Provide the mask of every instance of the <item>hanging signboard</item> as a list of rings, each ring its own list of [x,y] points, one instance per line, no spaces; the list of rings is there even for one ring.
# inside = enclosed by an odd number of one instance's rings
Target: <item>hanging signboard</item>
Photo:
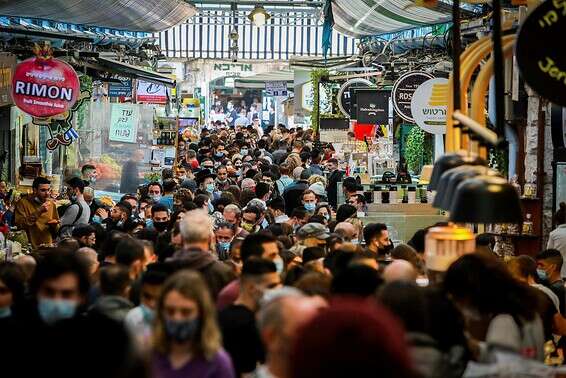
[[[109,140],[119,142],[135,143],[137,135],[137,130],[139,119],[139,107],[135,104],[112,104],[109,136]]]
[[[108,86],[108,97],[132,97],[132,78],[126,77],[117,77],[118,82],[110,82]]]
[[[448,100],[448,79],[442,78],[435,78],[426,81],[417,88],[412,97],[411,108],[415,123],[423,130],[432,134],[439,135],[444,134],[446,129],[446,119]]]
[[[277,97],[287,97],[287,82],[285,81],[266,81],[265,84],[265,90],[267,94],[267,95]]]
[[[374,87],[374,84],[370,81],[366,79],[360,78],[355,78],[350,80],[343,84],[338,93],[338,105],[341,112],[348,118],[352,118],[352,103],[356,99],[352,96],[353,94],[352,89],[355,88],[360,88],[358,89]]]
[[[542,2],[530,14],[524,22],[519,32],[515,52],[519,69],[526,83],[541,96],[560,106],[566,106],[566,55],[563,48],[559,48],[556,41],[556,37],[566,35],[566,2],[557,0]]]
[[[9,53],[0,53],[0,106],[10,105],[13,103],[11,94],[12,90],[12,80],[15,68],[17,64],[16,55]]]
[[[136,97],[138,103],[167,104],[167,88],[165,85],[152,83],[140,80],[138,80],[137,83]]]
[[[18,64],[15,70],[12,82],[12,97],[16,105],[23,111],[35,117],[49,117],[64,113],[70,109],[78,99],[80,90],[79,79],[74,69],[67,63],[47,55],[40,55],[30,58]]]
[[[386,90],[372,89],[356,89],[355,92],[356,98],[355,111],[356,115],[355,115],[357,122],[362,124],[383,125],[387,125],[389,122],[389,103],[390,91]]]
[[[415,122],[411,110],[411,101],[414,93],[419,86],[426,81],[435,77],[427,72],[417,71],[412,71],[401,76],[394,84],[391,95],[394,108],[398,115],[407,122],[413,123]]]

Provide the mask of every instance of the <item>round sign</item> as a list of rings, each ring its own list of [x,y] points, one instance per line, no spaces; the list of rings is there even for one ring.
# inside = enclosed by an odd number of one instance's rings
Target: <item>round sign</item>
[[[415,123],[411,110],[411,100],[415,91],[421,84],[430,79],[434,79],[434,76],[426,72],[420,71],[413,71],[405,74],[398,78],[393,87],[391,96],[394,108],[398,115],[406,121],[411,123]]]
[[[354,88],[368,88],[376,86],[372,82],[366,79],[360,78],[355,78],[348,81],[342,85],[338,93],[338,106],[340,110],[346,117],[351,118],[352,112],[352,95],[351,90]]]
[[[411,110],[416,124],[422,129],[432,134],[444,134],[446,129],[446,119],[448,100],[448,79],[442,78],[435,78],[426,81],[417,88],[412,97],[411,104]]]
[[[79,79],[75,71],[69,64],[54,58],[44,58],[34,57],[21,62],[16,68],[13,76],[12,85],[12,96],[15,104],[23,111],[32,116],[39,117],[48,117],[63,113],[70,109],[75,103],[79,97],[80,87]]]
[[[566,56],[560,42],[556,41],[556,37],[566,35],[566,4],[562,1],[546,1],[539,5],[526,19],[520,29],[516,45],[516,54],[518,66],[526,83],[541,96],[558,105],[566,106]]]

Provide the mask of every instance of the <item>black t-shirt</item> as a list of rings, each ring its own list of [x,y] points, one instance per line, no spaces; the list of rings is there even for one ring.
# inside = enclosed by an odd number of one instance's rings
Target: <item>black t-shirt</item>
[[[564,286],[564,282],[563,280],[559,280],[554,282],[550,285],[550,289],[556,294],[559,300],[560,304],[560,311],[562,315],[565,315],[566,290]]]
[[[224,346],[225,350],[229,353],[232,359],[237,376],[254,371],[258,362],[264,362],[264,351],[256,325],[255,318],[255,314],[245,306],[233,304],[222,310],[219,314],[219,322],[222,333]]]

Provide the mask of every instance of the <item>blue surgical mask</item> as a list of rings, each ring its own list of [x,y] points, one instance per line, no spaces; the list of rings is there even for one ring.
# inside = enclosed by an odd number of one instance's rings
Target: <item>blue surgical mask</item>
[[[150,195],[150,198],[155,202],[160,202],[160,201],[162,197],[160,194],[153,194],[155,195]]]
[[[278,257],[273,261],[276,267],[277,273],[279,274],[283,273],[284,267],[284,263],[282,258],[280,257]]]
[[[194,338],[198,331],[199,325],[199,318],[192,320],[185,320],[181,321],[165,319],[165,329],[168,337],[178,342],[185,342]]]
[[[230,247],[231,243],[232,242],[219,242],[218,244],[217,242],[219,252],[224,252],[224,253],[228,251]]]
[[[10,317],[12,314],[11,307],[9,306],[5,306],[7,307],[1,307],[0,310],[0,319]]]
[[[240,155],[245,156],[248,154],[248,150],[246,149],[241,149],[240,151]]]
[[[351,242],[351,244],[357,245],[359,244],[359,240],[357,239],[353,239],[349,242]]]
[[[152,323],[155,317],[155,311],[142,303],[141,305],[140,303],[140,308],[141,310],[143,315],[143,319],[145,323],[150,324]]]
[[[328,213],[324,215],[324,217],[328,222],[330,219],[330,213],[329,215]]]
[[[214,183],[210,183],[206,185],[206,191],[209,193],[213,193],[215,188],[215,187]]]
[[[537,269],[537,274],[540,280],[543,281],[547,281],[548,279],[548,277],[546,271],[542,269]]]
[[[60,320],[72,318],[75,315],[78,304],[76,301],[59,299],[57,300],[46,298],[39,298],[38,303],[38,311],[41,318],[44,322],[48,324],[52,324]]]
[[[102,218],[100,216],[96,215],[94,215],[92,219],[92,222],[98,224],[102,223]]]
[[[305,203],[304,206],[305,210],[309,212],[314,212],[314,211],[316,208],[316,203]]]

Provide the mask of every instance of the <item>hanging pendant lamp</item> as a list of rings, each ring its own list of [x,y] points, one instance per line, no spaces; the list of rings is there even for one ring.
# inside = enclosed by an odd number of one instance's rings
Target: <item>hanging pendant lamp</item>
[[[523,220],[521,203],[518,194],[514,187],[504,178],[495,176],[482,175],[465,180],[458,185],[455,191],[454,196],[450,210],[450,220],[457,223],[485,223],[489,224],[504,223],[520,224]]]
[[[440,179],[443,173],[450,169],[460,166],[464,165],[468,165],[487,166],[487,162],[483,158],[476,156],[466,156],[456,153],[443,155],[435,162],[432,174],[428,188],[430,190],[437,190],[439,186]]]
[[[437,192],[434,198],[433,207],[448,211],[451,207],[453,193],[455,188],[452,187],[454,177],[463,173],[466,175],[461,177],[469,178],[478,176],[485,172],[487,168],[483,167],[466,165],[462,165],[455,168],[450,169],[444,172],[441,177],[438,185]],[[455,185],[459,184],[462,180],[459,180]]]

